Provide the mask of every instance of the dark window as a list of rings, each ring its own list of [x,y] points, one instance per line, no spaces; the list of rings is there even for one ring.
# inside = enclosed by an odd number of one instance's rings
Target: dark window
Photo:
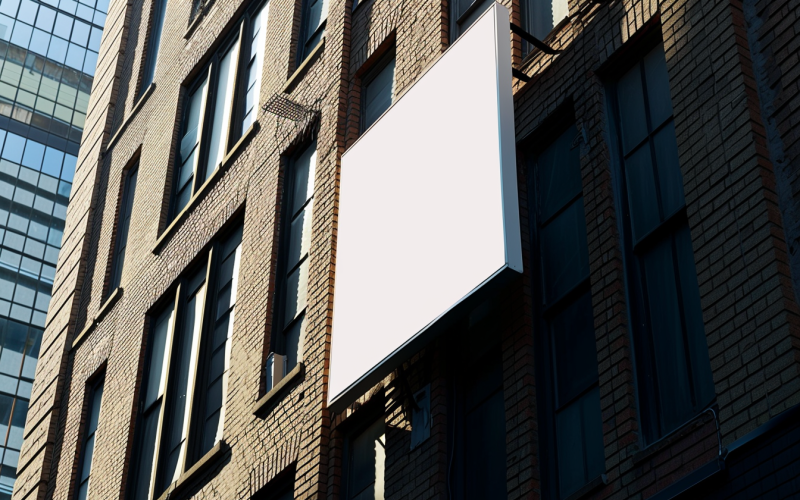
[[[167,0],[153,0],[153,9],[149,37],[145,56],[143,73],[140,88],[140,94],[144,92],[150,85],[153,81],[155,71],[158,57],[158,53],[164,24]]]
[[[177,159],[172,206],[172,217],[176,216],[189,202],[192,196],[220,166],[230,149],[256,118],[260,88],[264,41],[269,3],[264,3],[246,13],[238,28],[212,57],[208,66],[190,87],[185,101],[181,123],[181,140]],[[246,53],[240,58],[240,40],[247,40],[244,49]],[[241,75],[239,87],[237,92],[237,75]]]
[[[283,198],[281,243],[282,247],[279,266],[280,273],[275,300],[273,338],[272,343],[273,351],[285,356],[286,372],[290,370],[302,359],[303,341],[306,319],[306,302],[309,261],[309,250],[311,242],[314,180],[316,165],[316,141],[294,156],[288,171],[283,192]]]
[[[294,500],[294,493],[295,471],[293,465],[289,471],[281,472],[276,479],[271,480],[268,485],[264,487],[253,496],[251,500]]]
[[[450,422],[452,439],[449,459],[452,463],[448,476],[448,487],[451,498],[460,500],[507,499],[506,458],[506,429],[504,401],[502,364],[499,350],[492,348],[488,353],[465,366],[465,371],[457,376],[453,392],[453,417]]]
[[[451,4],[451,16],[450,37],[451,43],[463,34],[480,16],[484,12],[490,8],[493,3],[491,0],[454,0]]]
[[[546,486],[556,497],[567,497],[605,471],[598,382],[597,354],[589,280],[589,265],[579,152],[574,143],[579,133],[572,124],[531,161],[530,167],[533,250],[533,261],[540,271],[536,273],[538,284],[534,291],[537,317],[537,367],[542,374],[539,379],[540,438],[543,446]]]
[[[108,290],[112,291],[120,286],[127,244],[131,216],[138,174],[138,165],[131,169],[125,179],[120,212],[117,228],[117,235],[112,260],[111,282]]]
[[[86,427],[86,431],[81,450],[81,456],[78,461],[79,471],[76,498],[78,500],[87,500],[93,456],[95,444],[103,391],[104,380],[101,379],[90,386],[89,397],[89,407],[87,412],[88,420]]]
[[[298,49],[298,66],[306,59],[320,42],[324,36],[328,7],[328,0],[303,0],[301,19],[301,32]]]
[[[394,89],[395,57],[393,49],[391,53],[386,55],[363,79],[363,83],[361,113],[361,130],[362,132],[369,128],[393,103],[394,95]]]
[[[663,46],[659,45],[641,59],[616,82],[612,93],[618,152],[622,173],[625,247],[630,289],[631,321],[634,339],[642,426],[646,443],[654,441],[680,426],[704,409],[715,396],[705,335],[692,245],[686,212],[666,63]]]
[[[180,280],[175,299],[153,320],[149,342],[139,406],[139,416],[130,487],[128,498],[135,499],[157,498],[175,481],[222,438],[225,398],[227,393],[231,338],[237,288],[242,230],[240,226],[224,240],[214,244],[203,265]]]
[[[384,419],[381,417],[353,436],[349,437],[346,452],[347,456],[345,490],[344,499],[349,500],[384,500],[384,479],[386,450],[385,427]]]
[[[522,28],[540,40],[544,40],[556,25],[569,15],[568,0],[522,0],[521,5]],[[528,54],[533,49],[532,45],[527,42],[523,42],[523,56]]]

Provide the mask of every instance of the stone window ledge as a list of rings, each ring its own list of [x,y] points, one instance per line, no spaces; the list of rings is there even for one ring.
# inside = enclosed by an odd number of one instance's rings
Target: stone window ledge
[[[286,83],[282,91],[282,93],[288,94],[293,90],[296,85],[302,78],[322,51],[325,45],[326,37],[323,36],[323,38],[289,78]]]
[[[591,480],[578,490],[565,498],[564,500],[579,500],[600,489],[608,484],[607,474],[600,474],[600,475]]]
[[[125,119],[116,132],[109,141],[104,151],[104,155],[113,147],[122,135],[130,123],[156,88],[156,84],[153,81],[141,95],[128,116]]]
[[[114,289],[101,307],[97,314],[91,319],[85,327],[75,338],[72,343],[71,350],[75,350],[88,336],[93,331],[96,326],[111,309],[116,302],[120,299],[123,293],[122,287],[118,287]]]
[[[704,411],[670,433],[642,449],[634,454],[632,459],[634,467],[657,453],[681,440],[699,428],[713,420],[713,417],[706,411]]]
[[[212,467],[217,464],[222,457],[230,450],[224,440],[220,440],[201,458],[188,470],[185,472],[162,493],[158,500],[177,500],[187,489],[187,487],[194,483],[199,479]]]
[[[283,377],[279,383],[274,386],[271,390],[257,401],[253,413],[257,416],[262,417],[283,398],[288,391],[288,388],[294,385],[294,383],[302,379],[304,375],[304,364],[298,361],[298,364]]]
[[[247,143],[249,142],[259,129],[258,121],[255,120],[233,147],[229,151],[219,166],[194,194],[187,204],[160,235],[157,240],[152,251],[153,254],[158,254],[165,243],[187,217],[188,215],[199,203],[224,174]]]

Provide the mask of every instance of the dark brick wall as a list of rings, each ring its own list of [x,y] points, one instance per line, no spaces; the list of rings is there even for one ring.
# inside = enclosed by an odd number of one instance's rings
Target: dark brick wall
[[[191,0],[169,0],[153,93],[136,103],[152,0],[112,1],[109,11],[26,428],[14,500],[72,498],[87,380],[104,368],[106,380],[93,466],[91,498],[122,498],[130,456],[149,311],[233,218],[244,220],[242,255],[224,438],[231,451],[183,494],[195,498],[246,499],[290,470],[295,475],[295,498],[339,499],[342,483],[344,438],[371,407],[385,405],[387,428],[387,499],[447,498],[450,398],[459,360],[452,347],[470,328],[465,319],[405,364],[404,382],[394,373],[338,416],[325,408],[334,281],[338,179],[341,154],[357,138],[361,74],[392,42],[397,47],[396,92],[401,95],[449,44],[447,1],[430,0],[369,0],[353,11],[352,0],[331,0],[324,49],[290,88],[288,97],[314,111],[311,122],[295,122],[259,111],[257,132],[160,245],[156,244],[169,223],[166,216],[184,87],[194,80],[221,37],[230,32],[247,1],[217,0],[190,31]],[[525,146],[551,117],[569,107],[588,140],[580,145],[608,485],[588,493],[585,498],[649,498],[715,458],[720,445],[713,416],[705,413],[662,442],[645,449],[640,435],[614,166],[610,149],[605,84],[615,78],[614,63],[626,59],[648,34],[661,33],[667,58],[681,166],[718,408],[722,444],[726,447],[800,401],[800,329],[796,296],[794,191],[797,151],[797,0],[614,0],[597,5],[588,0],[570,0],[571,18],[546,39],[564,52],[556,56],[535,54],[522,61],[519,37],[509,37],[514,63],[533,78],[527,85],[515,79],[521,223],[526,272],[488,302],[484,334],[497,340],[502,354],[506,425],[506,460],[509,498],[542,498],[538,433],[526,189]],[[270,343],[282,177],[287,155],[316,131],[318,144],[304,375],[265,415],[252,414],[263,392],[263,365]],[[297,66],[294,55],[300,0],[271,0],[260,103],[281,92]],[[103,309],[123,172],[138,155],[140,167],[120,300]],[[431,384],[432,437],[409,452],[409,422],[403,406],[407,393]],[[514,21],[520,17],[519,2],[504,0]],[[73,350],[75,336],[93,322],[83,341]]]

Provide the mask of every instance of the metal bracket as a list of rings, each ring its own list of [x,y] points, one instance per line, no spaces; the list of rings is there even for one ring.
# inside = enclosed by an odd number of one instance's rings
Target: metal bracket
[[[556,49],[554,49],[523,29],[523,28],[513,23],[510,23],[510,31],[518,35],[546,54],[555,55],[560,53],[563,51]]]

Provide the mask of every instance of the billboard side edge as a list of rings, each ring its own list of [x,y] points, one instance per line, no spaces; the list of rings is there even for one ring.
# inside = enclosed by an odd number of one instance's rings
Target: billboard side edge
[[[519,194],[517,184],[516,146],[512,81],[512,73],[509,12],[503,5],[495,4],[496,38],[495,47],[497,62],[497,71],[499,123],[499,131],[502,195],[506,260],[508,267],[520,273],[523,271],[519,211]],[[503,44],[504,39],[509,43]]]

